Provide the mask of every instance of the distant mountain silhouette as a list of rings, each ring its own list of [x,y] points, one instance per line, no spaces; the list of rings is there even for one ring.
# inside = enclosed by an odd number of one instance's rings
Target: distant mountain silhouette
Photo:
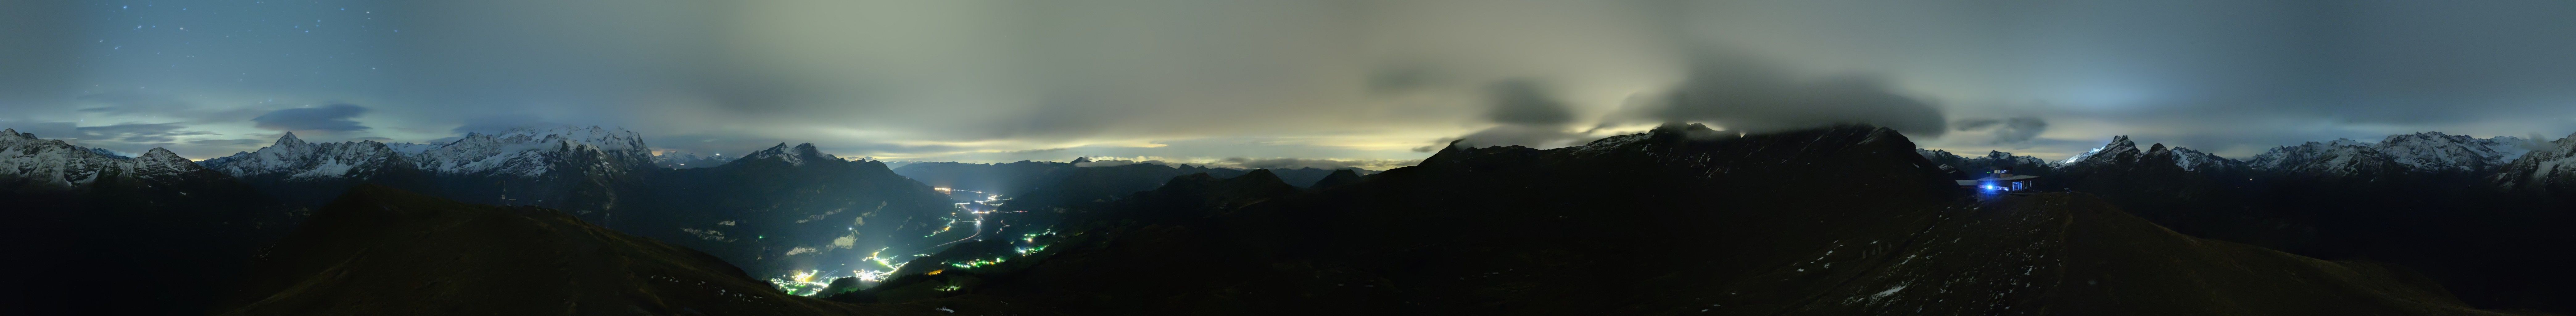
[[[1322,189],[1355,183],[1361,180],[1361,176],[1355,172],[1348,170],[1335,170],[1334,172],[1318,180],[1308,187],[1321,190]]]
[[[2558,284],[2576,283],[2576,271],[2556,268],[2576,263],[2576,254],[2528,251],[2576,247],[2576,235],[2562,233],[2576,222],[2576,192],[2513,184],[2512,179],[2550,179],[2541,169],[2560,159],[2557,151],[2515,147],[2522,139],[2510,137],[2482,139],[2430,132],[2392,135],[2377,143],[2343,140],[2277,147],[2244,162],[2156,143],[2141,151],[2127,137],[2120,137],[2076,162],[2038,173],[2042,189],[2093,193],[2123,210],[2190,236],[2246,243],[2318,258],[2375,260],[2415,268],[2474,306],[2501,308],[2528,308],[2560,313],[2576,312],[2576,290]],[[2555,144],[2576,144],[2564,139]]]
[[[2058,193],[2003,197],[1982,203],[1946,180],[1947,174],[1915,152],[1912,143],[1890,129],[1856,126],[1740,136],[1676,124],[1642,134],[1609,137],[1583,146],[1544,150],[1519,147],[1445,148],[1419,166],[1395,169],[1328,190],[1296,191],[1266,177],[1227,179],[1192,175],[1118,200],[1070,206],[1067,226],[1053,236],[1006,243],[1042,244],[1043,250],[1020,255],[1020,247],[962,247],[921,259],[879,288],[837,294],[834,301],[889,303],[941,300],[987,300],[1050,306],[1072,314],[1509,314],[2048,314],[2477,314],[2423,278],[2385,265],[2317,260],[2238,244],[2189,238],[2128,215],[2089,195]]]
[[[940,232],[949,219],[971,219],[950,203],[950,197],[927,186],[892,173],[883,163],[875,161],[848,161],[818,152],[811,144],[779,145],[715,167],[667,170],[653,174],[652,183],[605,224],[619,230],[701,250],[770,278],[792,271],[833,270],[832,275],[850,275],[874,251],[891,248],[896,254],[911,253],[974,233],[969,229]]]

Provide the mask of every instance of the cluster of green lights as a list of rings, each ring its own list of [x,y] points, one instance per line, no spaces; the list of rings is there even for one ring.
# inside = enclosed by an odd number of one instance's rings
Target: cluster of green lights
[[[999,256],[990,260],[978,259],[965,262],[954,262],[948,264],[958,268],[974,268],[995,265],[1003,262],[1007,259]]]
[[[1055,235],[1056,233],[1050,229],[1037,232],[1024,234],[1023,241],[1029,243],[1034,243],[1034,239],[1039,236],[1050,235]]]
[[[890,277],[892,273],[901,269],[906,263],[892,262],[890,258],[881,257],[882,252],[891,248],[882,248],[872,253],[862,261],[873,263],[886,269],[883,270],[863,269],[853,271],[855,277],[863,281],[876,282],[881,282]]]
[[[947,220],[947,222],[943,224],[942,228],[934,231],[927,235],[923,236],[925,238],[933,237],[941,233],[943,233],[953,229],[955,224],[959,220],[952,218],[942,217],[941,219]]]
[[[807,271],[783,278],[771,278],[767,280],[783,292],[793,295],[804,296],[810,296],[818,293],[828,286],[827,282],[817,281],[819,271]],[[830,278],[820,278],[826,280]]]

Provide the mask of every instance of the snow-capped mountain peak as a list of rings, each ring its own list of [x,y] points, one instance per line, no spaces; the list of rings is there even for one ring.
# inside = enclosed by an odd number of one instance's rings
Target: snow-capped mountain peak
[[[2347,139],[2338,139],[2325,142],[2307,142],[2299,145],[2276,147],[2256,156],[2248,162],[2253,169],[2297,173],[2349,174],[2359,171],[2375,169],[2391,159],[2377,149],[2374,144]]]
[[[2179,146],[2167,147],[2159,142],[2142,151],[2128,136],[2115,136],[2110,142],[2103,146],[2075,156],[2057,163],[2057,167],[2070,168],[2138,163],[2151,156],[2158,158],[2154,161],[2160,163],[2169,160],[2174,165],[2186,171],[2200,171],[2210,169],[2234,167],[2243,164],[2242,162]]]
[[[195,172],[204,168],[185,158],[163,148],[156,147],[133,159],[135,172],[147,174],[167,174],[174,175]]]
[[[2515,159],[2503,165],[2495,176],[2500,185],[2509,189],[2526,189],[2549,190],[2556,192],[2566,192],[2563,190],[2576,190],[2576,134],[2571,134],[2566,137],[2547,143],[2542,143],[2543,148],[2530,148]]]
[[[2445,170],[2466,171],[2481,170],[2505,163],[2530,150],[2520,147],[2521,139],[2510,136],[2480,139],[2464,135],[2449,135],[2439,132],[2424,132],[2422,133],[2391,135],[2378,144],[2380,151],[2391,156],[2397,163],[2416,170]]]
[[[2464,135],[2452,135],[2439,132],[2390,135],[2376,143],[2345,139],[2323,142],[2310,142],[2299,145],[2276,147],[2250,161],[2253,168],[2260,170],[2346,174],[2368,169],[2392,168],[2414,172],[2474,172],[2491,170],[2529,152],[2521,138],[2507,136],[2482,139]]]
[[[316,143],[306,142],[288,132],[271,145],[252,152],[243,152],[228,156],[204,161],[199,164],[236,177],[283,176],[289,178],[322,178],[355,176],[363,179],[369,172],[408,163],[401,155],[394,153],[383,144],[371,141]]]
[[[770,148],[744,155],[739,160],[774,159],[786,162],[792,165],[802,165],[808,161],[825,160],[840,160],[836,156],[821,153],[812,143],[803,143],[790,148],[784,142]]]
[[[2173,147],[2166,151],[2171,154],[2176,165],[2187,171],[2198,171],[2206,169],[2224,168],[2240,164],[2241,162],[2185,147]]]
[[[387,143],[360,141],[309,143],[289,132],[268,147],[201,162],[205,166],[239,177],[282,176],[289,178],[309,178],[364,177],[389,168],[411,168],[443,174],[495,174],[529,177],[539,176],[560,167],[616,169],[615,163],[650,164],[649,149],[635,132],[612,128],[563,126],[551,128],[517,128],[489,134],[471,133],[454,141],[439,144]]]
[[[480,136],[512,143],[541,143],[546,144],[562,142],[595,147],[608,151],[645,151],[649,150],[638,134],[628,130],[595,126],[567,126],[545,128],[525,127],[514,128],[491,134],[469,134],[468,138]]]
[[[293,132],[286,132],[279,139],[272,143],[272,146],[300,146],[310,144],[298,138]]]
[[[134,179],[169,179],[189,175],[205,169],[162,148],[155,148],[144,154],[129,158],[103,154],[98,151],[69,144],[60,140],[41,139],[32,134],[20,133],[12,129],[0,129],[0,180],[33,182],[37,184],[60,187],[73,187],[89,185],[107,176]]]
[[[420,149],[420,153],[411,155],[424,169],[444,174],[508,174],[526,177],[544,175],[568,159],[588,161],[584,164],[606,164],[610,163],[649,164],[651,160],[649,149],[635,132],[614,128],[563,126],[550,128],[515,128],[492,134],[473,133],[452,142],[431,148]],[[615,169],[617,167],[584,165],[578,167]]]
[[[2110,143],[2087,151],[2058,162],[2058,166],[2069,166],[2099,162],[2116,161],[2123,153],[2127,153],[2130,157],[2134,157],[2139,151],[2134,142],[2126,135],[2113,136]]]

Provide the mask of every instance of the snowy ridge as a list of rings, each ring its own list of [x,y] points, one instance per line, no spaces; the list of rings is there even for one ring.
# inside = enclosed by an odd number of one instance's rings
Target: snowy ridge
[[[279,176],[293,179],[353,176],[363,179],[373,171],[394,166],[408,164],[404,158],[385,144],[371,141],[323,143],[307,143],[289,132],[271,145],[254,152],[239,152],[229,156],[206,160],[198,164],[240,178]]]
[[[2256,156],[2249,162],[2249,166],[2256,170],[2299,172],[2317,172],[2337,174],[2348,174],[2368,164],[2394,160],[2377,151],[2372,144],[2348,139],[2338,139],[2333,141],[2321,142],[2309,142],[2298,145],[2277,147]]]
[[[765,160],[770,159],[779,160],[790,164],[800,166],[809,161],[827,160],[836,161],[841,160],[834,156],[820,153],[818,149],[811,143],[803,143],[790,148],[784,142],[770,148],[744,155],[735,161]]]
[[[2128,136],[2122,135],[2113,137],[2111,142],[2101,147],[2098,147],[2058,162],[2057,165],[2063,167],[2091,164],[2121,162],[2124,154],[2129,159],[2135,159],[2141,151]]]
[[[532,177],[543,175],[551,170],[555,162],[572,159],[590,158],[602,165],[585,167],[615,168],[606,165],[609,161],[650,162],[649,149],[636,133],[619,129],[607,129],[595,126],[585,128],[567,126],[548,129],[516,128],[493,134],[470,134],[456,141],[425,150],[417,156],[422,168],[442,174],[504,174]]]
[[[2511,162],[2501,167],[2495,179],[2506,189],[2541,189],[2554,187],[2559,190],[2576,190],[2576,133],[2547,144],[2555,148],[2540,148],[2529,150]]]
[[[2197,171],[2230,169],[2242,166],[2243,162],[2184,147],[2167,147],[2160,143],[2151,145],[2148,149],[2142,150],[2127,136],[2114,136],[2110,143],[2055,163],[2060,168],[2074,167],[2101,166],[2138,163],[2152,157],[2159,159],[2169,159],[2173,165],[2187,171]]]
[[[2446,170],[2467,171],[2484,170],[2508,162],[2531,150],[2516,145],[2526,141],[2518,137],[2502,136],[2485,139],[2479,139],[2464,135],[2448,135],[2437,131],[2412,134],[2391,135],[2378,144],[2377,149],[2395,159],[2398,164],[2417,170]]]
[[[15,181],[31,181],[45,185],[61,187],[80,187],[92,184],[109,177],[132,180],[172,180],[207,169],[161,148],[155,148],[143,154],[130,158],[104,154],[97,150],[72,145],[59,140],[41,139],[32,134],[19,133],[12,129],[0,129],[0,180]]]
[[[2174,147],[2167,151],[2172,155],[2176,165],[2187,171],[2214,170],[2230,168],[2243,164],[2242,162],[2195,150],[2184,147]]]
[[[284,177],[290,179],[349,177],[362,178],[390,168],[411,168],[449,175],[494,175],[524,177],[538,177],[563,168],[613,172],[651,161],[649,149],[635,132],[612,128],[563,126],[552,128],[518,128],[491,134],[474,133],[445,144],[382,143],[371,141],[308,143],[288,132],[269,147],[202,162],[204,166],[238,177]]]
[[[2365,170],[2394,168],[2415,172],[2478,172],[2492,170],[2531,151],[2518,145],[2527,141],[2520,138],[2505,136],[2481,139],[2462,135],[2450,135],[2438,132],[2392,135],[2377,143],[2342,139],[2326,142],[2310,142],[2299,145],[2276,147],[2248,162],[2251,168],[2260,170],[2302,173],[2351,174]]]

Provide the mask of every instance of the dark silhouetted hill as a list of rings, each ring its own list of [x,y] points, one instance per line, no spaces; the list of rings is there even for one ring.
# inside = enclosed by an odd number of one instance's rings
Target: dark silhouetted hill
[[[2316,260],[2243,245],[2189,238],[2119,212],[2096,198],[2066,194],[2011,196],[1983,204],[1959,190],[1904,137],[1888,129],[1858,126],[1739,136],[1690,125],[1604,139],[1584,146],[1542,150],[1518,147],[1446,148],[1417,167],[1398,168],[1331,190],[1298,192],[1260,181],[1185,177],[1123,199],[1071,206],[1068,225],[1051,237],[1027,239],[1044,249],[1024,254],[996,251],[1013,247],[963,247],[917,261],[882,287],[832,297],[852,302],[905,302],[937,298],[991,300],[1040,305],[1072,314],[1371,314],[1785,314],[1812,315],[1946,314],[2289,314],[2478,315],[2420,277],[2378,264]]]
[[[0,314],[21,315],[84,314],[201,314],[219,285],[234,281],[256,247],[281,235],[296,216],[289,208],[229,176],[201,167],[161,147],[130,157],[9,130],[0,130],[0,217],[0,237],[8,240],[4,249],[16,269],[0,285]]]
[[[712,168],[666,169],[653,175],[655,181],[647,193],[630,199],[637,202],[616,211],[619,217],[609,219],[606,226],[711,253],[768,278],[800,271],[833,271],[826,275],[849,275],[874,251],[891,248],[890,253],[910,253],[971,234],[971,229],[954,230],[954,235],[940,232],[949,219],[971,218],[958,213],[948,196],[930,187],[895,174],[878,161],[848,161],[818,152],[811,144],[779,145]]]
[[[475,205],[363,184],[325,207],[259,259],[249,280],[231,294],[218,315],[604,315],[840,315],[939,314],[935,301],[922,306],[866,306],[836,303],[783,294],[719,259],[700,252],[587,224],[565,213],[539,207]]]

